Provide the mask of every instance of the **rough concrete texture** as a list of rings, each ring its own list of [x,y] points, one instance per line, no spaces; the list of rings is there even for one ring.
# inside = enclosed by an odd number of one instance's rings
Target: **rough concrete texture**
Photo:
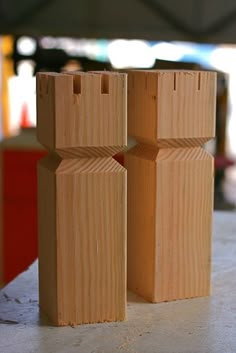
[[[236,353],[236,213],[215,213],[214,222],[212,297],[178,301],[170,303],[156,304],[149,304],[131,293],[128,294],[128,321],[117,323],[86,325],[75,327],[66,327],[58,328],[50,326],[45,317],[39,315],[37,279],[37,267],[36,263],[26,272],[21,275],[0,292],[0,353],[122,353]]]

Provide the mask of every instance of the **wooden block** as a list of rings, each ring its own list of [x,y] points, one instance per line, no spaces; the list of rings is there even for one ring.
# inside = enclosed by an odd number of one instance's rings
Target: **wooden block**
[[[169,71],[162,70],[158,71],[129,71],[128,99],[128,135],[135,137],[140,141],[144,140],[162,147],[162,142],[165,148],[168,141],[169,146],[178,147],[182,142],[182,146],[196,145],[202,144],[215,136],[215,112],[216,90],[216,75],[212,72],[190,71]]]
[[[39,217],[41,221],[39,226],[40,242],[39,254],[40,258],[40,299],[42,310],[49,314],[51,319],[58,325],[87,323],[122,320],[125,318],[126,296],[126,280],[125,276],[126,258],[126,212],[125,177],[124,168],[111,158],[67,159],[55,163],[55,157],[51,156],[41,161],[39,168],[39,207]],[[44,201],[47,195],[47,202]]]
[[[37,131],[38,139],[45,147],[55,151],[64,156],[95,156],[113,155],[121,150],[127,143],[127,99],[126,78],[125,74],[121,74],[108,72],[101,72],[83,73],[71,75],[67,74],[44,74],[42,73],[37,76]]]
[[[200,146],[214,135],[215,96],[215,73],[206,72],[143,72],[132,72],[129,78],[128,97],[128,106],[129,118],[128,133],[135,136],[141,142],[125,154],[125,165],[128,171],[128,288],[152,302],[158,302],[209,295],[210,291],[211,257],[211,233],[213,198],[213,183],[214,179],[213,158]],[[140,94],[134,105],[134,100],[136,89]],[[149,106],[148,102],[152,102],[154,95],[156,104]],[[197,101],[202,104],[200,108],[196,108]],[[198,87],[199,78],[203,86]]]
[[[126,170],[110,156],[121,149],[126,143],[126,75],[109,73],[79,73],[71,75],[62,75],[48,74],[46,80],[44,74],[38,74],[38,114],[39,130],[38,135],[41,142],[55,151],[41,161],[38,168],[39,238],[39,270],[40,304],[42,309],[56,325],[62,325],[124,320],[126,313]],[[44,86],[45,81],[50,83],[48,91],[51,98],[47,96]],[[47,118],[52,134],[45,131]],[[54,141],[50,141],[50,135],[55,137]],[[54,108],[50,110],[51,102],[53,102]]]

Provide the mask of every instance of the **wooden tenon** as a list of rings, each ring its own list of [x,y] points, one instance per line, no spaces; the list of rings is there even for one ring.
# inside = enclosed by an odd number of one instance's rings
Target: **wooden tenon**
[[[209,295],[210,291],[213,188],[214,173],[212,156],[202,148],[203,144],[215,136],[215,127],[216,74],[212,72],[190,71],[130,71],[128,78],[128,134],[136,138],[139,143],[125,154],[125,166],[128,172],[128,288],[152,302],[160,302]]]
[[[126,74],[102,72],[68,74],[41,73],[37,74],[37,124],[38,140],[50,151],[48,156],[39,162],[38,171],[39,259],[39,276],[40,306],[55,325],[70,325],[121,320],[125,319],[126,311],[126,170],[111,157],[127,144],[127,93]]]

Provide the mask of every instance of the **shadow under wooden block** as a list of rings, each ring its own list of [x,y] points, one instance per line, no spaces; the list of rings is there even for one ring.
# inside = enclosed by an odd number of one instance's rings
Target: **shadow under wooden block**
[[[54,324],[62,325],[124,320],[126,313],[126,170],[111,157],[99,158],[67,159],[62,161],[57,155],[51,155],[40,161],[38,169],[39,177],[38,193],[39,203],[39,269],[40,307],[47,313]]]
[[[200,147],[186,148],[172,148],[158,149],[154,146],[138,145],[125,154],[125,166],[128,172],[128,288],[152,302],[159,302],[210,295],[211,254],[211,232],[213,184],[213,158]]]

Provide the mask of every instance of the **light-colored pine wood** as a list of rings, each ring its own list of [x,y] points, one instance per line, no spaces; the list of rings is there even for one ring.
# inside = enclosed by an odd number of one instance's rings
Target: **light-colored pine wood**
[[[124,320],[126,313],[126,170],[110,156],[120,150],[126,143],[126,76],[112,73],[80,73],[71,75],[38,74],[38,106],[39,138],[42,143],[55,151],[41,161],[38,168],[39,230],[39,269],[40,305],[42,309],[56,325],[63,325]],[[42,131],[47,127],[46,118],[52,133]],[[48,91],[43,87],[46,81],[49,85]],[[55,135],[55,140],[51,143],[50,136]],[[51,103],[53,107],[50,111]]]
[[[153,71],[129,71],[128,99],[128,134],[140,140],[148,141],[155,144],[164,140],[185,139],[196,141],[197,138],[211,139],[215,134],[215,118],[216,76],[214,72],[192,71],[181,71],[163,70]]]
[[[54,73],[50,74],[42,73],[37,76],[37,90],[38,94],[37,105],[37,133],[39,141],[46,147],[59,152],[63,152],[67,153],[69,148],[80,152],[80,156],[87,152],[87,148],[91,149],[95,147],[101,149],[100,156],[104,155],[103,150],[105,150],[107,155],[111,155],[122,149],[127,144],[127,125],[126,121],[127,113],[126,75],[105,71],[101,73],[97,72],[85,73],[81,72],[72,74],[58,74]],[[95,149],[91,154],[91,157],[95,153]]]
[[[40,240],[39,245],[40,301],[42,309],[49,315],[53,322],[59,325],[87,323],[122,320],[125,318],[126,306],[126,188],[124,168],[112,158],[68,159],[57,161],[54,156],[49,156],[40,162],[39,169],[39,228]]]
[[[60,159],[55,156],[50,161],[48,157],[46,157],[38,163],[38,226],[39,248],[39,301],[41,309],[45,312],[54,323],[58,322],[59,309],[58,304],[58,275],[60,268],[58,268],[60,261],[57,257],[57,252],[58,244],[57,246],[56,220],[57,222],[56,215],[57,210],[56,207],[56,177],[55,172],[60,163]]]
[[[215,101],[215,74],[208,72],[184,72],[166,71],[140,72],[130,73],[128,91],[128,106],[129,118],[128,133],[136,137],[140,143],[125,154],[125,165],[128,171],[128,287],[151,302],[158,302],[209,295],[210,291],[211,257],[211,233],[213,198],[213,184],[214,178],[213,159],[207,152],[202,149],[201,145],[214,135]],[[139,99],[134,100],[137,91]],[[155,96],[156,106],[152,105]],[[197,102],[202,105],[196,109]]]

